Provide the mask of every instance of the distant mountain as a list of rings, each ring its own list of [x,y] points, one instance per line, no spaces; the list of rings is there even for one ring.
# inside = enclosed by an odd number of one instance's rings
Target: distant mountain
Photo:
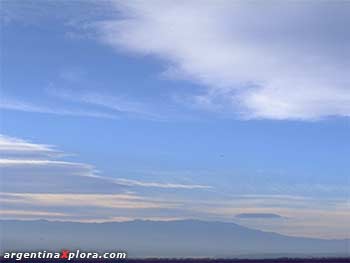
[[[192,220],[166,221],[148,221],[138,220],[126,222],[98,223],[52,222],[43,220],[33,221],[25,221],[6,220],[0,221],[1,227],[1,251],[36,250],[48,250],[75,249],[97,251],[115,251],[122,250],[128,252],[129,257],[233,257],[246,256],[251,257],[260,255],[265,257],[284,256],[328,256],[350,256],[349,240],[328,240],[286,236],[274,233],[250,229],[233,223],[211,222]]]

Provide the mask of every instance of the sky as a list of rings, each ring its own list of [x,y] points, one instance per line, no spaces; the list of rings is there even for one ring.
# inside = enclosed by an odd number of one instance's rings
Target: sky
[[[11,219],[40,219],[89,222],[120,221],[139,219],[161,220],[194,219],[223,221],[290,235],[330,238],[349,238],[350,148],[350,32],[347,26],[350,22],[350,3],[345,1],[270,2],[214,1],[31,1],[3,0],[1,4],[1,67],[0,132],[1,217]]]

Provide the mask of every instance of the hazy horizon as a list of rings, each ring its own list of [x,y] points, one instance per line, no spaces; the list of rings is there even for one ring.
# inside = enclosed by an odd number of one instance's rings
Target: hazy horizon
[[[191,220],[158,221],[144,220],[121,222],[96,223],[64,222],[41,220],[28,221],[8,220],[1,220],[0,222],[3,227],[2,236],[2,245],[0,254],[5,251],[60,251],[63,247],[72,251],[95,251],[99,252],[116,250],[121,251],[127,251],[129,258],[148,258],[152,257],[169,258],[196,258],[200,257],[219,258],[271,258],[288,257],[292,258],[329,257],[349,257],[350,239],[320,239],[284,236],[271,232],[265,232],[240,226],[233,223],[228,223]]]

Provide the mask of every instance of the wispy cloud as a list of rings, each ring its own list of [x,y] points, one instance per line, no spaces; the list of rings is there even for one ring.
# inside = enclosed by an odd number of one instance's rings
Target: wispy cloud
[[[0,151],[2,155],[7,157],[14,156],[18,155],[22,157],[24,156],[39,157],[60,157],[64,154],[51,145],[39,144],[32,143],[28,141],[8,136],[0,134]]]
[[[39,106],[32,103],[22,101],[15,99],[3,98],[0,102],[0,109],[7,110],[27,112],[39,113],[59,115],[70,116],[88,117],[99,118],[115,119],[118,117],[112,114],[101,112],[85,110],[76,109],[72,110],[63,108],[55,108],[44,106]]]
[[[188,184],[179,184],[169,183],[149,182],[141,181],[122,178],[120,178],[113,180],[117,183],[121,185],[132,186],[146,187],[161,188],[166,188],[185,189],[209,189],[213,187],[204,185]]]
[[[6,193],[2,195],[5,197],[5,202],[17,203],[33,205],[38,206],[64,206],[68,207],[70,206],[81,207],[85,206],[96,207],[119,208],[136,209],[155,208],[168,207],[171,205],[167,203],[163,204],[157,203],[151,200],[146,200],[139,196],[132,194],[78,194],[76,193],[72,194],[64,193],[60,194],[54,193]],[[12,197],[12,199],[6,199],[6,195]]]
[[[294,119],[312,120],[330,116],[350,116],[350,99],[349,56],[350,39],[347,28],[343,26],[349,23],[349,3],[343,2],[326,3],[320,2],[305,3],[293,2],[260,4],[253,2],[243,2],[221,1],[215,4],[209,1],[189,1],[180,4],[173,1],[153,1],[149,2],[131,1],[112,1],[114,8],[122,14],[116,19],[97,23],[96,27],[101,41],[110,45],[119,51],[126,50],[131,53],[149,55],[166,60],[170,66],[167,72],[199,83],[207,87],[202,93],[192,97],[192,102],[207,107],[220,104],[226,112],[230,111],[245,118]]]
[[[161,121],[167,120],[168,117],[157,113],[147,105],[139,102],[133,101],[129,98],[110,95],[105,95],[91,91],[83,90],[76,91],[65,89],[61,89],[47,88],[46,92],[56,99],[62,99],[70,102],[74,102],[73,108],[69,109],[65,106],[51,107],[43,105],[38,105],[31,102],[24,101],[20,99],[16,99],[3,97],[0,103],[0,109],[5,110],[47,114],[78,117],[102,118],[109,119],[117,119],[130,117],[150,120]],[[81,109],[84,103],[88,108],[92,107],[96,109]],[[63,101],[55,101],[59,103]]]
[[[0,210],[0,215],[3,217],[7,217],[11,216],[16,217],[28,217],[28,216],[36,218],[41,217],[49,218],[51,217],[55,218],[60,217],[66,217],[67,215],[63,213],[57,212],[35,211],[37,210],[22,211],[24,210],[12,210],[8,209],[10,210]]]
[[[146,105],[140,102],[134,101],[129,98],[109,94],[107,95],[91,91],[85,90],[81,90],[77,91],[66,89],[60,89],[51,87],[46,89],[49,94],[62,99],[74,102],[92,105],[93,106],[97,106],[109,110],[113,111],[115,115],[120,116],[132,116],[136,117],[157,120],[161,120],[165,118],[149,108],[149,105]]]
[[[99,193],[125,191],[129,188],[146,188],[150,187],[155,188],[182,189],[209,189],[209,186],[194,184],[185,184],[162,182],[148,182],[124,178],[103,176],[99,172],[93,165],[79,162],[56,160],[65,155],[50,145],[32,143],[24,140],[2,135],[0,137],[0,167],[2,171],[1,178],[4,183],[2,189],[10,192],[14,190],[21,192],[31,191],[35,192],[39,189],[45,189],[49,192],[53,191],[57,193],[71,191],[78,193],[82,191],[85,192],[101,192]],[[52,185],[54,181],[59,182],[56,186]]]
[[[234,217],[241,219],[281,219],[284,217],[282,216],[277,214],[271,213],[241,213],[239,214],[238,214]]]
[[[11,159],[4,158],[0,159],[0,167],[11,166],[36,166],[55,165],[74,166],[82,166],[89,167],[91,166],[80,164],[82,163],[76,163],[63,161],[45,160],[38,160],[18,159]]]
[[[309,230],[308,234],[316,236],[326,236],[330,234],[326,230],[319,232],[326,226],[331,227],[333,232],[341,236],[346,220],[350,216],[345,208],[346,204],[343,198],[336,200],[323,199],[321,204],[319,198],[308,198],[304,196],[258,194],[254,195],[240,194],[226,194],[220,185],[211,186],[203,184],[190,184],[178,183],[181,177],[173,177],[171,182],[164,180],[137,180],[128,178],[108,177],[91,165],[79,162],[60,160],[62,153],[54,146],[47,144],[38,144],[21,139],[2,135],[0,139],[0,179],[2,183],[0,197],[1,214],[3,218],[32,219],[44,218],[59,220],[82,221],[96,222],[142,218],[195,218],[211,220],[233,221],[236,214],[276,214],[288,217],[288,227],[279,222],[274,224],[265,224],[250,222],[260,220],[244,220],[248,226],[290,234],[300,233],[300,224],[309,224],[317,218],[322,217],[322,221],[319,226]],[[11,151],[16,156],[6,157]]]

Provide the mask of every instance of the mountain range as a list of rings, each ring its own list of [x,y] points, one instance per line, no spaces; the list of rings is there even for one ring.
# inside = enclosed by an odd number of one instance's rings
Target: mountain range
[[[38,220],[30,221],[8,220],[0,220],[1,230],[1,252],[10,251],[32,251],[36,250],[59,251],[63,249],[87,251],[126,251],[129,257],[208,257],[219,258],[242,257],[319,256],[350,256],[350,244],[349,239],[334,239],[330,240],[300,237],[294,237],[252,229],[232,223],[199,221],[200,220],[185,220],[163,221],[138,220],[123,222],[93,223],[65,222]]]

